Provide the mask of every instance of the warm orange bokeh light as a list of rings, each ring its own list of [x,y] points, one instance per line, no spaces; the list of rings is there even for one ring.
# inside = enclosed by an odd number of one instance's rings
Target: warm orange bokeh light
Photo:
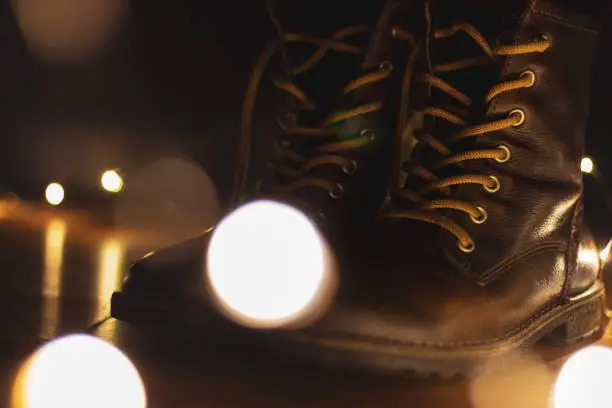
[[[209,246],[207,260],[207,273],[211,291],[222,309],[232,319],[243,325],[264,328],[294,325],[303,320],[310,320],[314,315],[319,315],[328,304],[335,287],[335,264],[330,251],[316,228],[306,216],[298,210],[285,204],[263,200],[250,203],[236,210],[223,220],[214,230]]]
[[[59,338],[46,344],[34,353],[21,368],[14,384],[12,396],[12,408],[49,408],[53,407],[70,408],[146,408],[145,389],[139,374],[128,358],[117,348],[96,337],[80,334],[75,334]]]

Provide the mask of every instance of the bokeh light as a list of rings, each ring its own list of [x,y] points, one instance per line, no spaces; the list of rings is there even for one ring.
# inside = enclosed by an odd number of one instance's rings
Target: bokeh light
[[[602,346],[592,346],[581,350],[570,357],[563,367],[558,377],[553,393],[554,408],[601,408],[610,406],[609,382],[612,377],[612,349]]]
[[[12,0],[11,2],[16,19],[25,41],[31,52],[38,57],[56,63],[71,63],[91,60],[102,53],[118,34],[126,19],[130,5],[128,0]]]
[[[583,157],[581,161],[581,171],[584,173],[591,173],[594,169],[594,164],[592,159],[588,157]]]
[[[48,185],[45,191],[45,195],[46,201],[50,204],[55,206],[60,204],[64,201],[65,194],[63,186],[59,183],[53,182]]]
[[[104,189],[105,190],[112,193],[117,193],[121,191],[123,187],[123,179],[116,170],[107,170],[102,174],[101,179],[101,184]]]
[[[59,338],[48,343],[35,352],[22,367],[13,388],[13,408],[47,408],[51,407],[74,408],[146,408],[145,389],[139,374],[133,364],[119,349],[96,337],[80,334],[74,334]]]
[[[214,231],[209,244],[207,260],[207,271],[210,290],[224,312],[235,321],[246,326],[264,328],[301,325],[319,316],[329,304],[335,288],[335,264],[328,248],[315,227],[305,215],[291,206],[271,201],[262,200],[247,204],[233,212],[220,223]]]
[[[550,393],[555,381],[555,373],[550,369],[542,358],[535,353],[525,349],[521,349],[492,358],[484,363],[480,368],[481,372],[469,384],[471,408],[549,408]]]
[[[201,165],[191,159],[176,157],[154,160],[140,168],[131,168],[129,178],[129,188],[127,188],[128,180],[126,179],[124,189],[116,196],[114,223],[116,227],[129,230],[145,232],[147,237],[155,237],[155,242],[145,244],[148,246],[162,247],[186,240],[202,234],[202,231],[218,222],[221,213],[218,197],[214,184]],[[137,256],[142,256],[141,252],[137,251]]]

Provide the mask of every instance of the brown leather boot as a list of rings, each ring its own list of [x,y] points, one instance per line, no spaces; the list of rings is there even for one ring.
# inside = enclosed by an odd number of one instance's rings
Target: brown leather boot
[[[598,254],[583,220],[581,160],[589,111],[589,72],[596,39],[595,27],[588,17],[544,0],[532,0],[513,9],[515,2],[487,10],[468,1],[454,2],[452,10],[442,2],[431,4],[425,17],[430,21],[424,56],[424,67],[415,86],[425,85],[430,97],[423,109],[426,125],[414,135],[419,140],[405,169],[409,176],[369,243],[370,270],[355,273],[349,290],[342,291],[335,308],[317,326],[303,332],[279,336],[292,341],[291,346],[317,359],[413,373],[449,376],[478,374],[483,367],[495,366],[496,359],[541,340],[565,345],[598,335],[603,292]]]
[[[370,25],[360,24],[342,27],[343,22],[354,18],[356,6],[349,1],[336,2],[330,10],[326,1],[278,2],[292,6],[288,13],[274,9],[272,19],[279,27],[282,41],[270,43],[257,61],[244,101],[241,154],[238,165],[235,196],[238,203],[256,198],[272,198],[298,207],[315,221],[339,257],[351,257],[353,240],[360,241],[359,231],[376,217],[386,196],[392,169],[396,129],[386,127],[396,117],[398,97],[382,99],[403,75],[406,61],[412,53],[413,35],[403,31],[394,40],[391,32],[376,31],[371,41],[375,15],[362,13],[362,23],[369,20]],[[204,325],[206,319],[217,316],[209,311],[211,302],[205,287],[206,252],[211,232],[201,237],[158,252],[140,261],[133,266],[121,292],[113,297],[113,316],[131,321],[160,319],[156,312],[164,312],[170,320],[188,320]],[[262,176],[261,165],[251,165],[253,149],[260,156],[274,156],[268,172]],[[404,2],[393,0],[386,9],[386,18],[397,18]],[[280,109],[256,109],[256,102],[284,100]],[[336,16],[319,22],[316,16],[330,12]],[[367,2],[360,6],[373,8],[377,2]]]

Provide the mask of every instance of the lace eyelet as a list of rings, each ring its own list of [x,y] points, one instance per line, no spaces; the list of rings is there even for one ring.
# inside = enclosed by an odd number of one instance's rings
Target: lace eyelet
[[[519,118],[518,122],[512,125],[513,127],[517,127],[522,125],[525,122],[526,116],[525,112],[521,109],[514,109],[509,113],[509,117],[516,116],[520,117]]]
[[[526,86],[528,87],[532,87],[535,83],[536,79],[536,75],[534,71],[530,70],[525,70],[519,75],[523,78],[529,77],[530,78],[529,85]]]
[[[511,157],[511,152],[509,148],[505,145],[500,145],[496,148],[499,150],[503,151],[505,155],[501,158],[495,158],[494,160],[499,163],[504,163],[509,161]]]
[[[367,139],[371,142],[375,140],[376,139],[376,135],[375,134],[371,129],[367,128],[362,130],[361,129],[360,136],[362,137],[369,138]]]
[[[397,27],[393,27],[391,30],[391,36],[396,39],[398,38],[399,31]]]
[[[542,41],[550,41],[552,44],[552,37],[549,33],[543,32],[544,33],[540,33],[539,38]]]
[[[334,186],[328,190],[328,194],[334,199],[339,199],[343,196],[345,192],[344,188],[341,184],[337,183]]]
[[[342,165],[342,170],[346,175],[350,175],[354,174],[357,170],[358,166],[357,162],[354,160],[352,160],[346,164],[343,167]]]
[[[477,206],[477,208],[480,213],[481,214],[477,217],[470,215],[470,217],[473,223],[478,224],[483,224],[488,219],[488,215],[486,211],[483,207]]]
[[[491,181],[492,185],[483,185],[484,189],[488,192],[490,193],[494,193],[500,190],[501,186],[501,184],[498,178],[494,176],[490,175],[488,176]]]
[[[385,71],[392,71],[393,69],[393,65],[390,61],[386,60],[384,61],[382,61],[379,66],[380,70]]]
[[[460,250],[465,253],[469,253],[473,252],[475,248],[475,243],[472,241],[468,241],[470,242],[466,245],[465,246],[462,242],[458,242],[457,245]]]

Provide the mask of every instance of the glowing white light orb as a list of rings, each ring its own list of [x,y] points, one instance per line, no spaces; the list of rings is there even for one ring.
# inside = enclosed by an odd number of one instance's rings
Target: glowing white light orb
[[[64,189],[61,184],[54,182],[48,185],[45,191],[45,197],[48,203],[54,206],[58,205],[64,200],[65,194]]]
[[[554,389],[554,408],[601,408],[610,406],[609,382],[612,377],[612,349],[602,346],[592,346],[579,351],[569,358],[561,370]]]
[[[581,161],[581,171],[585,173],[590,173],[592,172],[594,168],[594,164],[591,158],[587,157],[583,157]]]
[[[123,180],[116,170],[107,170],[102,174],[101,179],[101,184],[104,189],[105,190],[112,193],[116,193],[122,190],[123,186]]]
[[[334,288],[334,264],[326,245],[316,228],[304,214],[291,206],[271,201],[262,200],[247,204],[233,212],[216,227],[210,240],[207,259],[208,283],[221,308],[234,320],[241,324],[253,327],[266,328],[293,325],[320,312],[330,298]]]
[[[140,375],[127,357],[114,346],[96,337],[80,334],[75,334],[59,338],[43,346],[31,356],[19,375],[13,391],[13,402],[19,408],[46,408],[50,407],[77,408],[87,407],[92,408],[146,408],[146,394]]]

